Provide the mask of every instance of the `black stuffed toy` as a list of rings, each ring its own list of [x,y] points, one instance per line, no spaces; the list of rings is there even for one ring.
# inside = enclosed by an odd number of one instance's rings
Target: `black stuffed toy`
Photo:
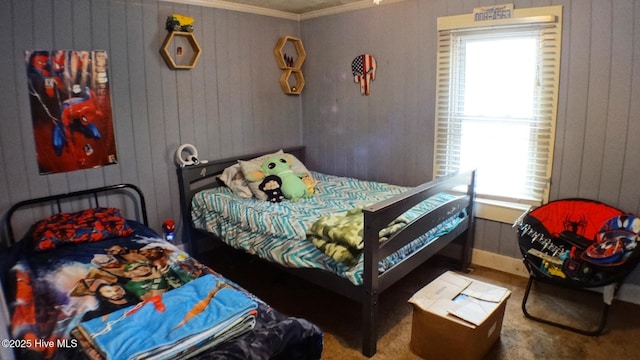
[[[264,192],[267,196],[267,200],[271,202],[277,203],[283,201],[285,198],[281,188],[282,184],[282,180],[278,176],[274,175],[267,175],[259,185],[259,189]]]

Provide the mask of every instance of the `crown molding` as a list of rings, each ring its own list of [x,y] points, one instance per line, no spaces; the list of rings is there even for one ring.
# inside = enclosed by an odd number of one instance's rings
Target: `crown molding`
[[[337,6],[325,9],[308,12],[300,15],[300,21],[319,17],[337,14],[358,10],[360,10],[376,6],[372,0],[363,0],[363,1],[342,5]]]
[[[380,4],[374,4],[372,0],[364,0],[362,1],[333,7],[321,10],[313,11],[302,14],[300,14],[300,21],[325,16],[338,14],[353,11],[359,10],[400,2],[406,0],[381,0]]]
[[[297,21],[305,20],[325,16],[332,15],[384,5],[398,2],[406,0],[384,0],[378,5],[374,4],[372,0],[364,0],[349,4],[341,5],[321,10],[313,11],[302,14],[298,14],[249,5],[234,3],[221,0],[158,0],[162,2],[168,2],[180,4],[202,6],[255,14],[280,18]]]
[[[300,21],[300,15],[292,13],[280,11],[254,6],[234,3],[218,0],[158,0],[161,2],[167,2],[188,5],[194,5],[206,7],[210,7],[241,12],[249,13],[280,18],[297,21]]]

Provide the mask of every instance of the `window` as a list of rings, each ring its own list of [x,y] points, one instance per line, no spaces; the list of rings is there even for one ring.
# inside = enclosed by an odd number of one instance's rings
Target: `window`
[[[514,10],[511,19],[475,21],[472,14],[438,18],[438,53],[434,174],[440,177],[459,170],[477,169],[477,195],[488,203],[505,205],[512,204],[540,205],[548,200],[553,154],[559,74],[562,6]],[[484,217],[480,209],[477,214],[482,217],[493,218],[489,210]],[[500,217],[493,220],[513,221]]]

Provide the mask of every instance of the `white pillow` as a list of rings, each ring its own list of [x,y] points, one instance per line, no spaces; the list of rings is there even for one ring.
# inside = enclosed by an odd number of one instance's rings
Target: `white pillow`
[[[253,195],[248,182],[244,176],[239,164],[235,164],[226,168],[225,168],[219,178],[225,185],[231,189],[233,193],[241,197],[246,198],[251,198]]]

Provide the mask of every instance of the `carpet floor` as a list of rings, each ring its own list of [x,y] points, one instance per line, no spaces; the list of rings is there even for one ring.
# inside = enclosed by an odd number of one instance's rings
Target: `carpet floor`
[[[471,272],[462,275],[507,288],[512,292],[507,304],[500,338],[484,358],[489,360],[518,359],[594,359],[640,359],[640,305],[615,300],[611,306],[606,329],[601,336],[595,337],[582,335],[527,319],[520,308],[527,282],[525,278],[481,267],[474,267]],[[361,312],[359,304],[339,295],[303,281],[291,275],[262,262],[226,248],[220,248],[204,254],[200,257],[202,262],[210,266],[255,294],[283,313],[308,319],[320,327],[325,333],[323,359],[368,359],[361,354],[360,320]],[[377,352],[371,359],[383,360],[421,359],[409,350],[412,326],[413,307],[406,301],[417,291],[444,272],[456,267],[443,258],[434,258],[416,269],[406,277],[381,294],[379,305],[380,322]],[[551,319],[582,328],[596,327],[602,302],[602,295],[597,293],[562,289],[552,285],[536,283],[529,298],[527,308],[531,314]]]

